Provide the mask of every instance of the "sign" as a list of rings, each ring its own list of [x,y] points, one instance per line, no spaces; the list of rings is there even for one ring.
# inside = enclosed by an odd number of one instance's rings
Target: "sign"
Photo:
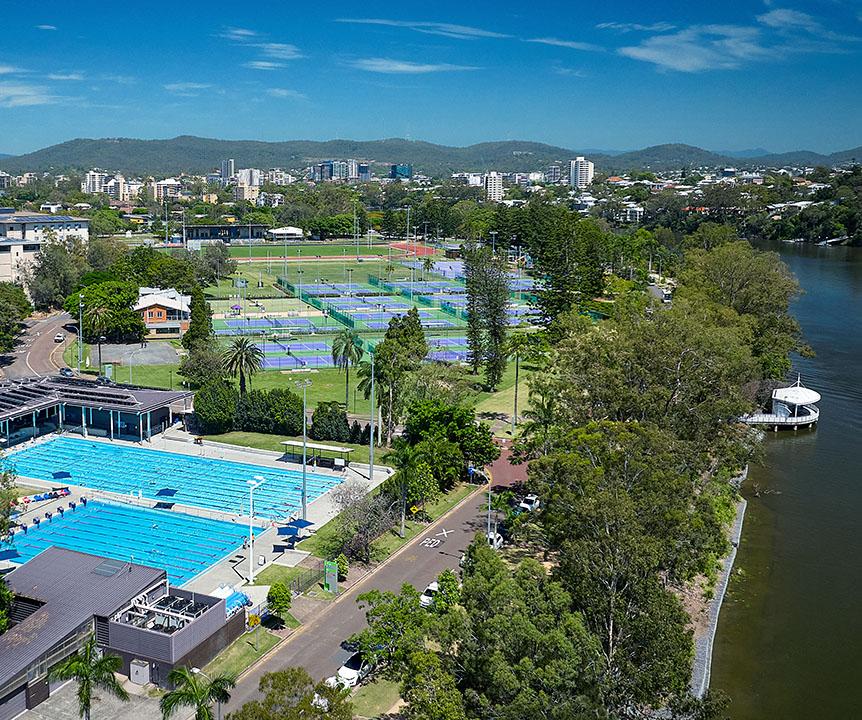
[[[325,560],[324,565],[325,578],[324,581],[324,589],[336,595],[338,590],[337,586],[338,580],[338,565],[336,561],[332,560]]]
[[[234,286],[238,288],[247,288],[248,284],[248,280],[243,278],[234,278]]]
[[[104,366],[104,376],[108,378],[108,379],[112,379],[114,374],[113,369],[114,365],[111,363],[106,363]]]

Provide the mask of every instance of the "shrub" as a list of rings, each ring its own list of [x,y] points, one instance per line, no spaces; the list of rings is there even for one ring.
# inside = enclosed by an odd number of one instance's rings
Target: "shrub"
[[[233,427],[239,396],[238,392],[234,386],[222,379],[218,379],[208,384],[196,393],[194,401],[195,415],[203,431],[207,433],[216,434],[227,432]]]
[[[292,599],[291,593],[284,582],[277,581],[271,585],[267,595],[267,603],[270,613],[282,619],[291,607]]]
[[[336,559],[338,567],[338,580],[341,581],[345,580],[348,574],[349,568],[349,561],[347,557],[344,553],[340,553]]]
[[[348,425],[346,413],[339,402],[320,402],[314,412],[312,418],[312,424],[309,434],[312,439],[325,441],[348,442],[350,438],[350,429]]]
[[[354,420],[351,426],[350,431],[350,435],[349,442],[353,444],[358,444],[362,442],[363,429],[358,420]]]
[[[273,389],[268,393],[269,407],[269,412],[272,419],[272,432],[290,436],[299,435],[302,431],[302,399],[298,394],[286,389]]]

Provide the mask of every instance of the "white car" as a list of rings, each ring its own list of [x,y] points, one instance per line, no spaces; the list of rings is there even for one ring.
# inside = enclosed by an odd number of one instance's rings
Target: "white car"
[[[352,688],[359,684],[370,672],[372,668],[371,664],[363,659],[361,652],[356,652],[338,669],[337,674],[327,680],[327,684],[332,687],[340,686],[348,688]]]
[[[487,534],[487,540],[490,547],[496,550],[500,550],[503,546],[504,542],[502,535],[498,532],[496,533],[492,532]]]
[[[63,343],[65,340],[65,335],[62,333],[56,333],[54,337],[54,342],[57,343]]]
[[[528,512],[535,512],[540,506],[540,498],[535,494],[529,494],[519,503],[518,508],[523,511]]]
[[[438,582],[434,581],[429,584],[420,596],[420,605],[424,608],[429,608],[433,605],[435,596],[439,590]]]

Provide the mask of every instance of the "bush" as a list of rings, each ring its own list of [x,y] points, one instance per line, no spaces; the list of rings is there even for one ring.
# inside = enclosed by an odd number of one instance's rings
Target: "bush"
[[[312,415],[312,425],[308,435],[313,439],[324,441],[346,442],[350,441],[350,429],[348,425],[346,413],[339,402],[320,402]]]
[[[186,378],[191,387],[201,388],[214,381],[224,377],[223,365],[220,351],[212,341],[201,341],[193,344],[188,353],[181,361],[178,373]]]
[[[277,581],[271,585],[267,595],[267,603],[270,613],[280,618],[284,618],[284,615],[290,610],[292,601],[291,592],[283,582]]]
[[[272,432],[290,436],[299,435],[302,431],[302,399],[298,394],[286,389],[275,389],[268,392],[269,410],[272,420]]]
[[[273,433],[274,424],[271,413],[269,393],[261,390],[252,390],[239,398],[234,419],[234,429],[242,431],[268,433]]]
[[[350,435],[349,442],[353,444],[358,444],[362,442],[363,431],[362,427],[358,421],[355,419],[351,426],[350,431]]]
[[[347,557],[344,553],[340,553],[336,559],[338,567],[338,580],[341,581],[345,580],[348,574],[349,568],[349,561]]]
[[[221,378],[208,384],[196,393],[194,401],[195,415],[203,431],[207,433],[218,434],[226,432],[232,429],[234,422],[239,396],[237,389],[231,384]]]

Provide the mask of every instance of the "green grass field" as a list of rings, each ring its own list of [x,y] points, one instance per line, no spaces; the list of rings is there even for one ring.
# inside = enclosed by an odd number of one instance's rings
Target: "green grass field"
[[[335,241],[287,243],[286,256],[290,258],[301,256],[339,256],[344,254],[361,255],[385,255],[389,253],[389,243],[384,241],[375,241],[369,246],[367,239],[361,237],[358,244],[351,241]],[[285,258],[285,244],[272,243],[251,245],[251,256],[257,258],[269,256],[273,258]],[[245,245],[229,247],[231,256],[238,259],[247,258],[249,254],[249,247]],[[392,250],[398,252],[403,254],[403,251]]]
[[[236,677],[275,646],[281,642],[281,638],[268,631],[266,628],[258,626],[252,632],[244,634],[226,648],[213,660],[204,669],[207,674],[214,677],[220,674],[225,674]]]
[[[292,437],[250,432],[233,431],[219,435],[206,436],[208,440],[246,447],[278,452],[282,452],[284,448],[280,443],[285,440],[302,440],[301,436]],[[350,462],[356,464],[368,464],[370,449],[368,445],[362,445],[347,443],[327,443],[350,448],[354,450],[350,455]],[[378,447],[375,451],[375,463],[381,465],[388,465],[386,459],[390,451],[386,448]]]
[[[400,699],[399,683],[395,681],[386,679],[381,677],[360,686],[351,698],[355,717],[367,718],[371,719],[386,715]]]

